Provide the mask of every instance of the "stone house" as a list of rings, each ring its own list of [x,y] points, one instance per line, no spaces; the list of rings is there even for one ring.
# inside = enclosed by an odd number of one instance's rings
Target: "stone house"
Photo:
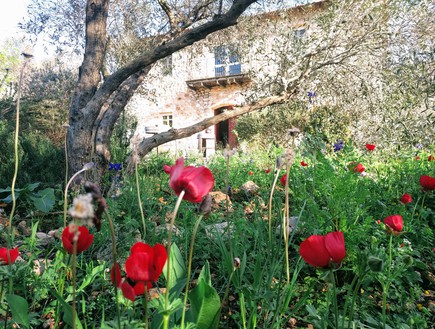
[[[275,37],[274,32],[278,29],[286,31],[291,37],[291,42],[296,42],[310,31],[313,16],[325,8],[327,1],[320,1],[307,5],[302,5],[279,11],[244,17],[238,25],[211,35],[205,39],[162,60],[155,65],[127,108],[127,113],[137,119],[136,138],[148,137],[171,128],[180,128],[192,125],[199,121],[225,111],[231,111],[233,107],[244,104],[247,96],[259,79],[267,77],[277,70],[272,47]],[[237,146],[237,138],[234,130],[237,118],[233,118],[218,124],[200,133],[184,139],[171,142],[161,146],[159,150],[169,150],[185,153],[195,151],[201,152],[206,156],[213,154],[215,150],[228,144],[231,148]]]

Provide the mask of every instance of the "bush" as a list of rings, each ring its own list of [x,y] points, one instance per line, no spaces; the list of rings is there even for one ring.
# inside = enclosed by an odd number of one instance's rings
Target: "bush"
[[[19,158],[19,170],[16,185],[19,187],[30,183],[39,182],[47,186],[53,186],[64,180],[64,174],[65,162],[63,152],[63,148],[55,146],[47,137],[40,133],[36,132],[32,132],[23,134],[19,137],[18,160]],[[15,165],[13,144],[14,140],[14,128],[11,123],[4,120],[0,120],[0,139],[3,143],[0,143],[0,187],[5,187],[11,185]]]

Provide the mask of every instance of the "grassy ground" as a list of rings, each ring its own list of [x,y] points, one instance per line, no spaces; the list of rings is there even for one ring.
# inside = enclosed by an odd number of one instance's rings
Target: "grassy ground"
[[[218,154],[206,163],[214,175],[215,185],[213,191],[228,194],[230,199],[214,203],[213,211],[200,222],[193,249],[192,273],[189,279],[189,298],[186,322],[196,323],[197,328],[208,328],[214,323],[220,328],[429,328],[434,320],[434,246],[435,191],[422,191],[419,181],[421,175],[435,176],[435,161],[429,161],[434,149],[406,150],[392,154],[382,150],[358,150],[349,145],[337,153],[329,146],[302,143],[296,150],[289,172],[288,207],[292,220],[288,241],[284,239],[281,229],[286,210],[286,192],[279,179],[286,171],[288,163],[285,149],[271,147],[268,151],[256,152],[235,151]],[[108,273],[113,263],[111,235],[107,219],[104,215],[101,232],[91,228],[94,238],[92,245],[77,257],[75,294],[73,290],[73,258],[63,249],[60,239],[48,240],[44,245],[40,233],[63,227],[63,215],[52,216],[40,215],[29,206],[20,212],[29,231],[19,230],[13,241],[19,246],[20,258],[11,266],[0,266],[1,289],[0,326],[11,327],[13,322],[33,328],[54,327],[68,327],[71,322],[73,294],[76,300],[78,319],[75,327],[97,328],[130,328],[161,327],[162,315],[169,307],[165,305],[166,271],[153,286],[149,302],[141,296],[133,303],[114,290]],[[124,264],[132,245],[139,240],[151,245],[168,243],[167,225],[178,199],[169,186],[169,176],[163,172],[163,164],[172,165],[176,159],[165,155],[152,155],[137,171],[146,229],[142,222],[135,177],[123,177],[109,193],[107,211],[114,223],[118,262]],[[195,224],[199,218],[198,205],[183,201],[177,212],[173,237],[171,280],[169,302],[171,313],[169,327],[179,327],[184,298],[189,249]],[[304,262],[298,252],[300,243],[313,234],[323,235],[337,230],[342,231],[345,238],[346,256],[342,262],[326,269],[316,268]],[[404,224],[403,231],[397,235],[388,234],[382,219],[395,214],[402,215]],[[191,156],[185,160],[186,165],[205,165],[202,158]],[[411,195],[413,201],[404,205],[399,200],[405,192]],[[258,187],[246,191],[242,186],[250,180]],[[353,171],[358,162],[366,168],[362,173]],[[106,183],[117,178],[111,171]],[[275,167],[279,157],[282,165],[280,171]],[[216,322],[210,321],[217,313],[220,319]],[[4,325],[6,312],[10,321]],[[8,231],[3,227],[2,238]]]

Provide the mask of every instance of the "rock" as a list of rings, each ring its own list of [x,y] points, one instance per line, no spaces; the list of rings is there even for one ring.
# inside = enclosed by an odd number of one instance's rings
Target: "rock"
[[[222,222],[220,223],[210,224],[206,226],[205,225],[205,229],[206,235],[210,238],[212,238],[218,234],[228,236],[228,222]],[[230,234],[234,233],[233,232],[233,227],[230,227]]]
[[[295,229],[297,232],[297,226],[299,221],[299,217],[297,216],[291,216],[287,224],[287,238]],[[281,224],[277,226],[276,231],[276,235],[280,235],[282,231],[281,226],[282,228]]]
[[[230,211],[232,211],[232,203],[228,195],[220,191],[214,191],[216,192],[212,192],[208,193],[212,196],[212,208],[215,209],[220,209],[221,207],[225,208],[228,202],[228,209]]]
[[[36,233],[37,243],[40,245],[48,245],[54,242],[55,239],[54,236],[42,232],[38,232]]]
[[[258,190],[259,190],[259,186],[257,185],[252,181],[247,181],[247,182],[243,184],[240,188],[243,192],[244,191],[247,196],[250,197],[257,194]]]

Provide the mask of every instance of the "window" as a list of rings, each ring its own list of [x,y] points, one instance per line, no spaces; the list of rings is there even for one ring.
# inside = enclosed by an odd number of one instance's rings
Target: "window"
[[[172,127],[173,125],[173,118],[172,114],[163,114],[162,117],[162,121],[163,125]]]
[[[241,68],[240,57],[235,47],[231,46],[223,45],[225,46],[219,46],[215,48],[215,76],[223,76],[230,75],[241,74]]]

